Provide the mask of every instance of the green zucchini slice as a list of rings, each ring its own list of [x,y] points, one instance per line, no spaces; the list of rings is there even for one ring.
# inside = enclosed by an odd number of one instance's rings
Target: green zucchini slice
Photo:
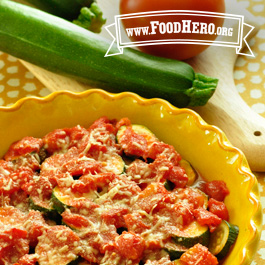
[[[32,209],[40,212],[44,214],[43,215],[59,223],[61,219],[59,214],[57,212],[52,206],[52,203],[46,201],[42,201],[34,197],[29,196],[29,205],[30,209]]]
[[[130,126],[132,126],[132,130],[136,133],[144,137],[147,141],[149,143],[153,142],[157,140],[157,137],[146,127],[142,125],[134,124]],[[120,143],[120,140],[124,133],[127,127],[128,126],[121,126],[117,133],[117,142]]]
[[[220,260],[224,258],[228,253],[231,247],[235,242],[237,238],[239,231],[239,230],[238,226],[231,224],[224,220],[222,222],[210,236],[209,251],[214,255]]]
[[[193,185],[198,176],[198,175],[191,165],[187,160],[181,159],[179,163],[179,165],[183,168],[184,168],[185,171],[188,177],[188,181],[187,185],[189,186]]]
[[[209,226],[201,226],[197,221],[193,221],[190,225],[180,232],[179,235],[174,235],[173,239],[176,243],[182,246],[189,248],[193,246],[198,243],[203,244],[201,245],[207,246],[209,245],[210,237],[210,233],[208,227]]]
[[[180,258],[182,254],[186,252],[188,249],[188,248],[179,244],[177,244],[173,242],[169,242],[165,244],[164,249],[169,255],[171,260],[176,260]]]
[[[125,169],[125,163],[122,157],[119,155],[115,153],[113,153],[107,154],[109,153],[105,154],[102,160],[101,160],[104,167],[107,172],[112,172],[116,174],[116,175],[120,175],[120,174],[124,173]]]

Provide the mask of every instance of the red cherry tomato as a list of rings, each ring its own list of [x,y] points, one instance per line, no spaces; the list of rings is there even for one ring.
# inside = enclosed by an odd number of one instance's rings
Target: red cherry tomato
[[[203,11],[223,13],[225,12],[225,5],[224,0],[166,0],[162,1],[146,0],[120,0],[120,13],[123,15],[133,13],[168,10],[186,10]],[[144,52],[158,56],[182,60],[190,58],[200,53],[208,47],[207,45],[189,44],[160,44],[158,45],[139,46],[139,49]],[[217,36],[217,34],[201,34],[177,33],[171,34],[167,33],[161,34],[157,30],[156,34],[140,35],[136,36],[134,35],[129,37],[133,41],[141,41],[159,39],[159,40],[166,39],[188,39],[190,38],[195,39],[214,40]],[[215,29],[222,27],[223,21],[222,19],[214,17],[192,16],[165,16],[160,19],[165,23],[170,22],[180,22],[184,19],[192,20],[192,22],[207,23],[208,25],[212,22],[215,26]],[[122,21],[125,28],[145,27],[150,24],[150,21],[154,21],[154,17],[142,17],[137,19],[126,19]]]

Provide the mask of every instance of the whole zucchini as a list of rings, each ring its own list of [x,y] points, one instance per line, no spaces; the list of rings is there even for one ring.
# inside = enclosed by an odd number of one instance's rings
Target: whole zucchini
[[[90,7],[90,5],[95,1],[93,0],[26,0],[26,2],[30,3],[42,10],[60,17],[64,18],[68,20],[72,20],[76,19],[79,15],[82,7]]]
[[[129,48],[124,50],[124,54],[114,56],[104,57],[110,45],[108,41],[97,34],[93,33],[62,19],[39,10],[7,0],[0,0],[0,50],[44,68],[51,71],[65,75],[112,92],[116,92],[129,91],[137,93],[143,97],[150,98],[156,97],[165,99],[178,107],[195,106],[204,105],[213,94],[217,84],[217,79],[208,77],[200,74],[195,74],[193,68],[184,62],[152,56]],[[111,53],[118,53],[117,48],[112,48]]]

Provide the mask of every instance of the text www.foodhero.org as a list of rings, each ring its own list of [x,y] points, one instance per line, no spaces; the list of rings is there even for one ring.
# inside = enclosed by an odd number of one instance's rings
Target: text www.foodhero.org
[[[180,22],[168,22],[150,21],[150,26],[130,28],[126,28],[126,32],[129,37],[145,35],[154,35],[158,33],[161,34],[175,34],[179,33],[198,34],[205,34],[223,36],[233,36],[233,28],[221,27],[216,27],[214,23],[209,23],[209,24],[202,22],[192,22],[192,20],[183,20]]]

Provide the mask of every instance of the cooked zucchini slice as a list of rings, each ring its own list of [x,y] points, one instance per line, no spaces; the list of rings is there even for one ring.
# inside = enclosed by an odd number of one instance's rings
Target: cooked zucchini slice
[[[125,169],[125,163],[122,157],[119,155],[115,153],[108,154],[108,153],[104,155],[101,161],[103,162],[103,165],[106,171],[108,172],[112,172],[118,175],[124,173]]]
[[[52,204],[49,202],[43,201],[36,198],[30,196],[29,199],[29,205],[31,209],[36,210],[41,212],[46,213],[46,214],[51,212],[55,210],[52,208]]]
[[[197,221],[193,221],[190,225],[188,225],[185,229],[181,231],[179,235],[174,235],[173,239],[176,243],[185,247],[189,248],[193,246],[198,243],[203,244],[201,245],[207,246],[209,245],[210,237],[210,233],[208,227],[209,226],[201,226]]]
[[[180,258],[182,254],[186,252],[188,249],[188,248],[182,245],[174,243],[175,242],[169,242],[165,244],[164,249],[169,255],[171,260],[176,260]]]
[[[169,191],[171,191],[175,188],[175,184],[169,180],[166,180],[164,184],[164,187]]]
[[[187,185],[189,186],[193,185],[198,176],[197,175],[196,171],[195,171],[191,165],[187,160],[181,159],[179,163],[179,165],[183,168],[184,168],[185,171],[188,177],[188,180]]]
[[[71,197],[67,194],[66,196],[63,191],[62,191],[58,186],[54,188],[52,193],[52,197],[51,199],[53,204],[53,208],[59,213],[61,214],[66,208],[70,207],[68,202]]]
[[[132,130],[136,133],[142,136],[146,139],[148,143],[153,142],[157,140],[157,137],[146,127],[142,125],[134,124],[130,126],[132,126]],[[119,143],[121,138],[127,127],[128,126],[121,126],[117,133],[117,142]]]
[[[52,203],[52,206],[57,212],[61,214],[65,209],[70,208],[73,202],[74,201],[78,201],[84,199],[88,199],[93,200],[97,198],[99,194],[92,190],[89,190],[89,192],[80,194],[77,194],[70,191],[65,192],[67,191],[63,188],[59,188],[57,185],[53,190],[51,199]]]
[[[39,200],[30,196],[29,199],[29,205],[30,209],[32,209],[41,212],[47,217],[53,220],[57,222],[55,223],[60,223],[61,219],[60,215],[57,212],[52,206],[52,203],[44,201]]]
[[[239,230],[238,226],[231,224],[224,220],[222,222],[210,236],[209,251],[214,255],[220,260],[224,258],[228,253],[231,247],[235,242],[237,238],[239,231]]]

